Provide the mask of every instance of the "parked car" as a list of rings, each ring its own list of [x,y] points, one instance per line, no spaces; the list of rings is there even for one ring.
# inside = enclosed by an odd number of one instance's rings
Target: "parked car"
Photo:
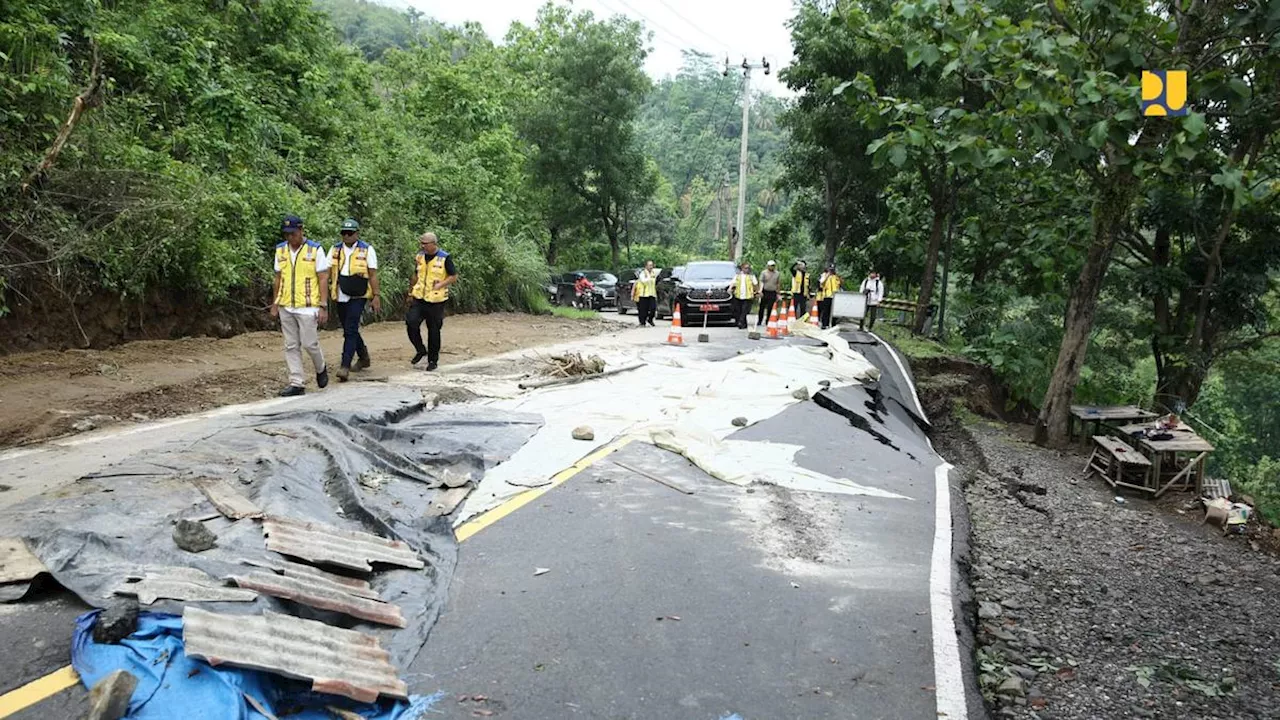
[[[617,284],[616,306],[618,314],[623,314],[636,309],[636,304],[632,298],[632,294],[635,281],[639,273],[640,268],[624,270],[619,277]]]
[[[657,297],[656,315],[660,318],[669,319],[673,316],[673,301],[676,289],[685,270],[685,266],[677,266],[672,268],[661,269],[656,283]]]
[[[597,296],[593,305],[597,308],[611,307],[617,304],[618,290],[618,278],[610,273],[598,270],[579,270],[561,274],[556,284],[556,292],[553,304],[569,307],[575,305],[576,295],[575,285],[579,276],[585,276],[594,286],[593,292]]]
[[[678,303],[681,309],[682,321],[686,326],[696,326],[715,321],[732,321],[731,289],[736,270],[734,264],[728,261],[701,261],[689,263],[684,267],[681,276],[671,282],[670,302],[672,307]]]

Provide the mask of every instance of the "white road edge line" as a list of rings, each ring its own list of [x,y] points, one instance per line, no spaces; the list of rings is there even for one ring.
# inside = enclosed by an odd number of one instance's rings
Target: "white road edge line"
[[[885,341],[873,332],[868,331],[868,333],[888,349],[909,387],[912,397],[920,418],[923,418],[926,422],[930,422],[928,417],[924,411],[913,382],[904,364],[893,346]]]
[[[935,469],[936,498],[935,503],[935,530],[930,573],[930,602],[935,678],[935,694],[938,716],[954,720],[967,720],[967,702],[962,672],[954,612],[952,564],[952,534],[949,475],[952,465],[944,462]]]

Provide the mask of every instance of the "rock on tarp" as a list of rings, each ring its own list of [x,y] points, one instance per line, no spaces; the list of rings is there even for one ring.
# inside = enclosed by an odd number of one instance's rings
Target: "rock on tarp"
[[[231,520],[219,514],[194,480],[202,477],[226,483],[270,516],[287,517],[408,542],[426,564],[424,570],[378,565],[365,578],[380,597],[402,609],[407,627],[402,630],[358,622],[353,628],[377,637],[398,668],[407,667],[419,651],[440,610],[456,558],[456,545],[447,517],[430,517],[429,508],[443,489],[441,479],[469,476],[477,482],[485,471],[515,453],[543,424],[539,417],[512,411],[460,406],[428,407],[417,392],[390,387],[364,392],[358,410],[325,410],[323,393],[264,414],[204,421],[210,432],[199,442],[186,441],[137,455],[76,482],[71,488],[34,498],[0,512],[0,536],[22,537],[58,582],[92,606],[105,607],[118,598],[113,592],[130,577],[141,577],[148,567],[184,566],[198,569],[217,579],[247,573],[247,562],[270,565],[283,559],[266,548],[259,519]],[[267,609],[352,628],[349,618],[263,596],[252,602],[160,601],[143,609],[177,615],[190,603],[216,612],[260,614]],[[197,555],[178,550],[170,536],[180,518],[200,518],[218,537],[217,546]],[[359,475],[374,470],[390,479],[375,489],[359,484]]]

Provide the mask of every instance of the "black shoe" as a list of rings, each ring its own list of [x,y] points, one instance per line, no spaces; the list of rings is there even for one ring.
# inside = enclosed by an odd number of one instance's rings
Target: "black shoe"
[[[327,366],[316,375],[317,386],[322,389],[328,385],[329,381],[329,374],[328,374]]]
[[[420,351],[415,354],[412,359],[411,362],[412,365],[416,365],[427,356],[426,352],[422,352]]]
[[[434,361],[430,361],[426,367],[426,371],[434,371],[438,369],[438,364]]]
[[[347,366],[341,366],[336,373],[336,376],[339,382],[347,382],[349,376],[350,370]]]
[[[359,371],[367,369],[371,366],[371,360],[367,357],[359,357],[356,362],[353,368],[354,370]]]
[[[299,386],[289,385],[284,388],[279,394],[280,397],[293,397],[300,396],[305,394],[305,389]]]

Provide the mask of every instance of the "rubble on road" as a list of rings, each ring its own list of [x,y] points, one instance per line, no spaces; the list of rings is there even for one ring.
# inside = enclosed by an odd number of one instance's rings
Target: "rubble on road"
[[[205,527],[202,523],[191,519],[182,518],[177,521],[173,530],[172,537],[175,544],[184,551],[192,553],[200,553],[213,548],[216,544],[216,535]]]
[[[84,720],[119,720],[127,714],[131,698],[139,680],[132,674],[123,670],[116,670],[92,687],[89,698],[90,709]]]

